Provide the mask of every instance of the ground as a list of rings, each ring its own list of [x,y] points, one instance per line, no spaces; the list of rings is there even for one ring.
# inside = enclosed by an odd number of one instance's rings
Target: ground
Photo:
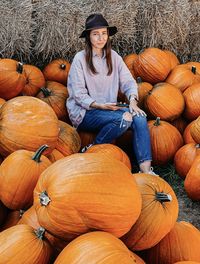
[[[183,181],[178,175],[175,170],[174,166],[171,164],[166,165],[168,166],[160,167],[155,167],[154,170],[165,180],[171,185],[173,189],[176,194],[179,204],[179,212],[178,221],[185,221],[189,222],[194,225],[194,226],[200,230],[200,201],[193,201],[189,198],[188,197],[185,191]]]

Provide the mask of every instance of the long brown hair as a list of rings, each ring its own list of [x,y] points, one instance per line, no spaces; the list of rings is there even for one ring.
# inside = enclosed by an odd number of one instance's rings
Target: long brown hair
[[[92,61],[92,45],[90,41],[90,31],[88,31],[86,36],[85,39],[85,43],[86,59],[86,63],[88,67],[94,75],[98,73],[95,68]],[[108,71],[107,75],[111,75],[113,69],[112,65],[111,50],[111,42],[108,36],[108,39],[103,49],[104,52],[105,50],[106,59],[108,70]],[[109,33],[108,31],[108,35],[109,37]]]

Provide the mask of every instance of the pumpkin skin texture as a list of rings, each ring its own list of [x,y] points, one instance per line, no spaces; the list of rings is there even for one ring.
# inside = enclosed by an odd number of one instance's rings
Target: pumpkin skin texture
[[[174,126],[169,123],[165,121],[161,121],[157,117],[156,121],[152,120],[148,121],[148,126],[150,131],[151,145],[153,161],[154,164],[159,165],[163,165],[174,158],[174,156],[177,151],[183,144],[183,139],[179,131]]]
[[[56,149],[54,149],[48,156],[47,154],[47,158],[53,163],[58,160],[65,157],[61,152]]]
[[[187,174],[184,183],[184,187],[189,198],[193,200],[200,200],[200,157],[198,154],[194,160],[190,168],[190,169]]]
[[[94,145],[88,149],[87,150],[85,153],[103,153],[103,154],[108,156],[108,158],[111,157],[115,158],[122,162],[130,169],[131,169],[131,164],[130,160],[128,156],[123,150],[116,146],[111,144],[96,144],[98,145]]]
[[[131,73],[134,78],[135,76],[133,67],[133,63],[135,59],[136,59],[138,55],[134,53],[126,55],[123,59],[126,65]]]
[[[167,54],[163,51],[157,48],[147,48],[141,53],[136,58],[133,63],[133,68],[136,75],[141,77],[143,81],[153,84],[164,81],[168,75],[171,69],[171,66],[168,54]]]
[[[50,105],[56,114],[59,120],[67,120],[69,119],[66,106],[66,100],[68,96],[68,94],[67,87],[58,82],[48,81],[45,86],[46,87],[42,87],[36,97],[47,103],[49,105]]]
[[[34,191],[34,204],[40,225],[52,234],[65,240],[73,239],[79,235],[94,230],[98,230],[107,231],[119,237],[125,234],[131,227],[137,219],[141,211],[141,196],[135,181],[129,169],[121,162],[115,159],[108,159],[104,154],[96,153],[77,153],[64,158],[54,163],[42,173]]]
[[[56,59],[52,61],[44,68],[43,72],[44,76],[47,81],[53,81],[58,82],[66,86],[67,84],[67,80],[70,67],[70,63],[66,60],[62,59]]]
[[[49,263],[51,252],[51,247],[47,242],[42,240],[42,234],[41,238],[37,237],[36,233],[34,233],[34,229],[27,225],[16,225],[0,233],[0,264],[14,264],[18,263],[23,264],[45,264]]]
[[[174,164],[177,172],[179,176],[183,179],[185,179],[186,176],[191,167],[193,162],[197,155],[200,155],[200,145],[198,144],[192,143],[188,143],[190,144],[186,144],[179,149],[176,153],[174,157]]]
[[[166,82],[175,86],[181,90],[181,92],[184,92],[187,88],[193,84],[200,82],[200,71],[199,73],[197,69],[196,71],[196,67],[192,67],[191,65],[185,64],[180,64],[182,65],[177,65],[170,73],[166,80]]]
[[[198,142],[196,143],[200,144],[200,116],[196,119],[195,119],[190,128],[190,131],[191,135],[195,142]]]
[[[186,144],[191,143],[195,143],[197,144],[197,142],[195,142],[195,141],[191,135],[190,130],[191,126],[194,124],[195,120],[191,122],[186,126],[186,127],[183,133],[183,137],[185,145]]]
[[[122,238],[123,242],[133,251],[138,250],[143,250],[151,247],[158,243],[173,227],[177,219],[178,215],[178,202],[175,194],[173,190],[169,184],[160,177],[156,177],[152,175],[142,173],[133,174],[136,180],[137,184],[142,196],[142,208],[141,213],[138,219],[127,234]]]
[[[124,264],[145,263],[143,262],[138,262],[134,256],[119,239],[108,233],[104,232],[97,231],[95,232],[91,232],[80,236],[68,244],[65,248],[60,254],[55,261],[55,264],[65,264],[63,263],[72,264],[76,263],[81,264],[112,264],[120,262]]]
[[[182,261],[174,263],[175,264],[200,264],[200,262],[190,261]]]
[[[183,94],[174,86],[164,82],[162,83],[155,84],[152,90],[147,95],[145,104],[151,114],[155,117],[159,116],[162,120],[164,120],[171,121],[179,117],[183,111],[185,106]]]
[[[200,83],[198,83],[190,86],[185,90],[183,94],[185,101],[185,105],[184,116],[189,120],[194,120],[200,116],[200,90]]]
[[[25,85],[26,81],[26,77],[25,77],[23,68],[22,63],[15,61],[17,60],[9,59],[1,59],[0,62],[0,97],[6,100],[10,99],[16,96],[21,92]]]
[[[47,104],[36,98],[28,96],[20,96],[12,99],[6,102],[0,109],[0,136],[1,140],[0,145],[0,151],[3,156],[6,156],[15,151],[19,149],[23,149],[32,151],[36,151],[41,145],[47,144],[49,147],[46,153],[50,153],[55,147],[57,141],[59,130],[57,117],[52,109]]]
[[[38,179],[40,175],[47,167],[51,165],[50,160],[42,154],[47,147],[48,146],[44,145],[35,152],[24,150],[18,150],[12,153],[4,159],[0,167],[0,196],[3,203],[10,209],[14,210],[25,209],[31,206],[33,202],[33,191],[36,185]]]
[[[139,77],[137,77],[138,93],[138,105],[140,108],[144,108],[144,103],[149,92],[153,89],[153,85],[147,82],[143,82],[141,78]]]
[[[59,120],[58,122],[59,126],[59,133],[57,142],[56,147],[57,150],[63,154],[63,156],[68,156],[72,154],[76,153],[80,150],[81,146],[81,140],[79,135],[76,129],[70,125],[64,122]]]
[[[25,86],[22,90],[22,93],[23,95],[34,96],[38,93],[39,89],[45,85],[45,79],[43,74],[41,70],[35,66],[26,64],[24,66],[24,70],[26,78],[26,82]]]
[[[174,263],[180,261],[195,261],[200,262],[200,253],[199,249],[200,241],[200,231],[191,224],[183,221],[176,223],[171,231],[156,245],[150,249],[145,252],[145,258],[146,262],[150,264],[169,264]]]
[[[180,64],[180,63],[177,57],[173,52],[168,50],[164,50],[164,51],[169,57],[170,62],[170,66],[171,70],[174,68],[176,68],[174,67]]]
[[[182,136],[184,132],[184,131],[186,128],[188,124],[188,122],[181,116],[171,122],[171,124],[177,128],[181,134]]]

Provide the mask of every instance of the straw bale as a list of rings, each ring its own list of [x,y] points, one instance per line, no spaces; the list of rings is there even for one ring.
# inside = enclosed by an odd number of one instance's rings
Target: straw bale
[[[189,27],[192,16],[190,6],[190,2],[187,0],[172,0],[168,1],[154,0],[141,0],[139,6],[137,19],[138,33],[137,38],[138,36],[139,47],[143,49],[149,47],[156,47],[165,49],[169,49],[179,56],[182,60],[187,59],[188,55],[190,51],[188,38],[190,31],[190,27]]]
[[[77,51],[81,50],[84,46],[84,40],[79,39],[80,34],[84,28],[85,20],[87,16],[93,13],[102,13],[106,18],[110,24],[117,26],[119,31],[115,38],[113,36],[113,47],[122,53],[128,53],[134,51],[135,33],[135,17],[137,13],[137,1],[124,0],[123,3],[118,0],[103,1],[103,0],[94,1],[88,0],[83,1],[73,0],[55,0],[53,1],[47,0],[37,1],[33,3],[36,16],[34,17],[37,27],[35,30],[37,36],[34,51],[37,57],[42,59],[46,63],[57,57],[61,57],[66,59],[71,60]]]
[[[33,28],[32,11],[32,5],[31,0],[20,0],[22,1],[14,0],[0,0],[0,12],[1,16],[0,17],[0,56],[6,58],[15,58],[21,61],[29,61],[31,56],[32,47],[33,39]]]

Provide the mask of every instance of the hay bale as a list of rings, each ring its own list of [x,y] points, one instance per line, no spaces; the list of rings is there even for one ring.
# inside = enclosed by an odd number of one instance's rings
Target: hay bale
[[[21,61],[30,61],[31,53],[32,49],[33,35],[33,29],[32,27],[34,22],[32,19],[32,5],[31,0],[20,0],[22,1],[14,0],[1,0],[0,5],[0,28],[1,32],[0,36],[0,53],[1,57],[6,58],[15,58]]]
[[[114,48],[124,54],[133,51],[135,39],[134,37],[135,31],[135,17],[137,13],[137,1],[134,1],[124,0],[122,4],[120,0],[106,2],[101,0],[97,1],[85,0],[86,1],[70,0],[55,0],[53,3],[49,0],[45,0],[41,1],[37,1],[33,4],[36,16],[34,18],[37,25],[35,31],[37,36],[34,51],[36,56],[47,63],[54,58],[61,57],[71,61],[77,51],[81,50],[84,46],[84,40],[79,39],[80,34],[84,28],[85,20],[89,14],[97,12],[104,15],[110,24],[117,25],[119,32],[113,39],[113,44]]]
[[[182,61],[186,60],[190,52],[188,38],[190,31],[190,23],[192,16],[190,6],[190,2],[187,0],[167,1],[153,0],[144,0],[139,2],[139,6],[137,20],[138,34],[137,34],[139,45],[138,47],[142,47],[142,49],[149,47],[156,47],[164,49],[168,49],[172,51],[179,56]]]

